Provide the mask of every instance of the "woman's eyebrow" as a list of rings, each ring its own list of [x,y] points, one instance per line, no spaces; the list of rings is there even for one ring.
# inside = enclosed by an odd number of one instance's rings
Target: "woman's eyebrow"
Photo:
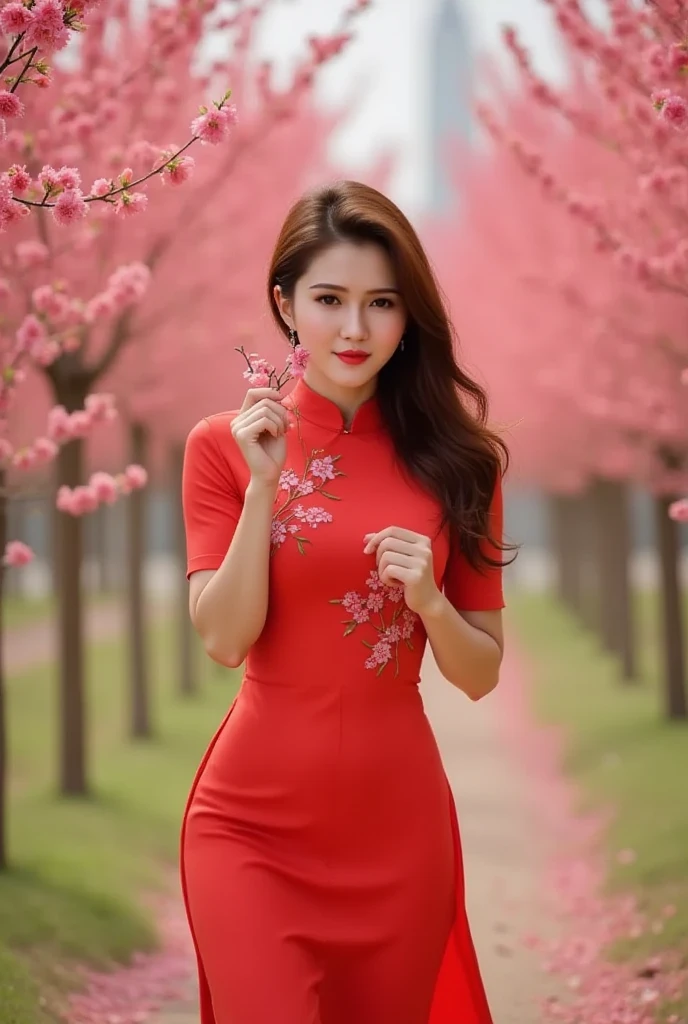
[[[346,287],[328,283],[319,283],[309,286],[309,290],[316,289],[327,289],[335,291],[345,292],[349,291]],[[400,294],[399,290],[394,287],[386,287],[382,288],[370,289],[365,293],[368,294],[389,293]]]

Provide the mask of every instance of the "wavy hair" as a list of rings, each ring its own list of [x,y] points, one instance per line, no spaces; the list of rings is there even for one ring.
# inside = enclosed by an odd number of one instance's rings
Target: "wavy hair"
[[[275,246],[268,274],[268,296],[274,320],[284,335],[289,335],[272,292],[278,283],[286,297],[292,297],[297,283],[317,255],[339,242],[380,245],[391,260],[408,313],[404,350],[398,349],[378,374],[377,400],[397,456],[407,472],[437,498],[442,510],[442,527],[448,525],[470,564],[475,568],[498,567],[508,563],[487,553],[483,541],[502,553],[515,547],[489,535],[488,512],[497,481],[508,467],[509,453],[503,440],[488,425],[488,400],[485,390],[462,369],[457,360],[457,339],[430,262],[412,225],[396,205],[376,189],[354,181],[342,181],[308,192],[291,207]]]

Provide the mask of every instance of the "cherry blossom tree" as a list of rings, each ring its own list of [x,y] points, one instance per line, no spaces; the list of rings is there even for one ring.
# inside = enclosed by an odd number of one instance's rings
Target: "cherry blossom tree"
[[[570,84],[558,92],[538,77],[512,29],[504,34],[521,75],[516,93],[497,82],[497,98],[479,110],[493,144],[477,155],[462,154],[456,182],[462,196],[462,223],[432,229],[462,331],[484,367],[486,351],[496,416],[513,426],[513,441],[520,473],[557,496],[589,493],[594,506],[586,553],[577,563],[597,567],[601,630],[611,639],[619,628],[612,611],[629,602],[627,523],[622,491],[627,480],[643,486],[655,496],[664,606],[667,715],[686,717],[682,630],[677,572],[678,545],[675,525],[666,513],[682,514],[675,497],[688,489],[687,450],[688,413],[681,378],[688,358],[684,306],[688,285],[683,262],[681,178],[686,142],[679,115],[686,87],[681,72],[686,24],[685,4],[657,4],[640,11],[633,4],[609,0],[607,29],[593,25],[575,0],[552,0],[551,6],[569,57]],[[613,578],[622,589],[608,589]],[[598,533],[599,547],[588,543]]]

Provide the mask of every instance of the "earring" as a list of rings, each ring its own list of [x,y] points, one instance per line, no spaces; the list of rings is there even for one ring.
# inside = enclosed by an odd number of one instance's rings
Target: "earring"
[[[405,343],[405,336],[402,336],[400,343],[400,348],[402,352],[404,351]]]
[[[290,343],[292,347],[296,347],[300,343],[298,337],[297,332],[292,328],[290,328],[289,333],[289,337]]]

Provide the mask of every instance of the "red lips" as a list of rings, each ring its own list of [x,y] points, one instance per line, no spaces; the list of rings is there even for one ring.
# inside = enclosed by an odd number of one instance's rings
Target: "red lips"
[[[369,355],[370,354],[355,350],[348,350],[341,352],[336,352],[335,354],[341,361],[350,365],[358,365],[369,359]]]

